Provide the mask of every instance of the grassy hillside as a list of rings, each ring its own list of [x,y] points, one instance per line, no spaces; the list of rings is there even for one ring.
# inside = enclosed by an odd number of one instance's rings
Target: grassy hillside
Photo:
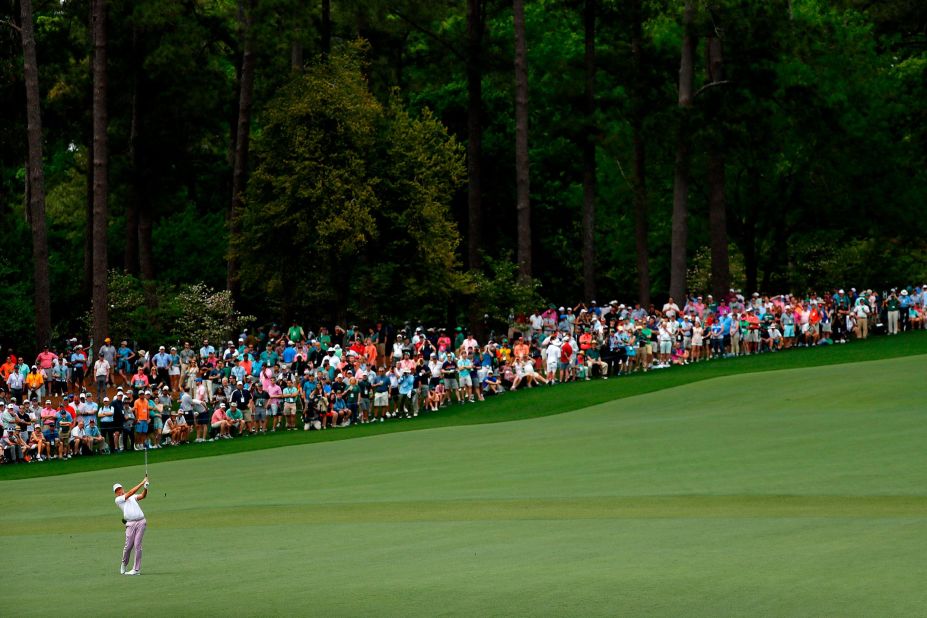
[[[3,607],[26,616],[58,607],[82,615],[124,615],[126,602],[152,614],[319,615],[837,615],[919,615],[927,602],[920,573],[927,546],[927,438],[920,401],[926,356],[731,376],[604,403],[578,411],[509,423],[447,427],[177,461],[152,460],[153,494],[142,503],[150,522],[142,577],[130,578],[117,575],[123,533],[109,487],[141,478],[141,467],[1,482],[0,536],[7,556],[23,556],[22,581],[55,583],[41,590],[9,586]],[[604,383],[545,391],[548,397],[600,388]],[[674,371],[625,381],[625,385],[670,379]]]

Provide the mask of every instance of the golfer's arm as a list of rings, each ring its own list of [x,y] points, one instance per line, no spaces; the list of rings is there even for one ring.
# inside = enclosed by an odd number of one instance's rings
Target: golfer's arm
[[[139,491],[143,486],[144,485],[144,481],[143,481],[135,486],[125,494],[126,498],[133,495]]]
[[[139,501],[145,499],[149,490],[145,489],[137,496],[137,501]]]

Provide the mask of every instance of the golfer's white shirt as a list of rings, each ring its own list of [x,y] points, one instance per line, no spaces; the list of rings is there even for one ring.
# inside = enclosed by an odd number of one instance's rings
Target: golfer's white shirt
[[[132,521],[144,519],[144,514],[138,504],[136,496],[131,496],[127,499],[124,494],[115,498],[115,504],[122,510],[124,519],[128,521]]]

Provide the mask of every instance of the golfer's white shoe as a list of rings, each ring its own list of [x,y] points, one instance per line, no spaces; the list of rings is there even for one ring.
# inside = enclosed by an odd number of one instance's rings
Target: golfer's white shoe
[[[124,574],[128,576],[132,576],[140,574],[139,573],[139,571],[137,571],[134,569],[127,571]]]
[[[126,574],[126,565],[122,563],[120,563],[120,574]]]

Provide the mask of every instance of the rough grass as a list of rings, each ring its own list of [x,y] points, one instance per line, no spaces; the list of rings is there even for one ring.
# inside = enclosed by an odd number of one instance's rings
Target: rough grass
[[[12,615],[38,615],[63,607],[78,615],[125,615],[126,604],[156,615],[417,615],[921,616],[927,599],[921,576],[927,541],[927,461],[921,389],[927,355],[908,358],[722,377],[554,415],[543,398],[671,380],[674,373],[507,396],[493,406],[530,400],[549,416],[488,425],[445,427],[179,461],[152,460],[152,494],[143,504],[150,523],[142,577],[120,577],[116,568],[123,534],[109,488],[114,481],[131,482],[141,477],[141,467],[1,482],[0,539],[20,583],[5,587],[4,608]],[[462,408],[457,418],[468,419],[481,408]],[[744,367],[781,360],[742,361]],[[724,364],[691,372],[723,370]]]

